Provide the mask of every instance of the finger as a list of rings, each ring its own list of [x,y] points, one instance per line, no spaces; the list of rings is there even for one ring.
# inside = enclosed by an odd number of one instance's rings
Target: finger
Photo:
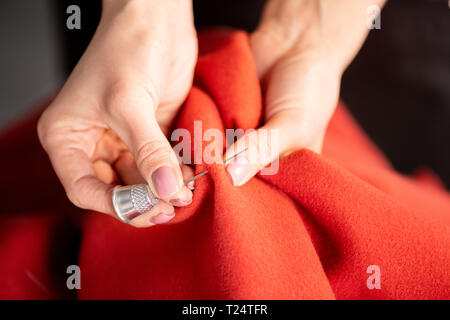
[[[107,121],[111,127],[119,136],[128,147],[136,161],[137,168],[156,196],[167,201],[174,200],[187,200],[193,196],[190,192],[183,191],[183,179],[181,169],[176,156],[171,147],[169,142],[161,130],[155,118],[155,112],[157,103],[150,93],[142,90],[123,88],[112,93],[105,102],[107,105]]]
[[[103,160],[98,160],[93,162],[93,166],[97,176],[99,180],[106,184],[113,185],[119,184],[119,180],[117,174],[113,168],[112,169],[111,164]]]
[[[113,207],[112,200],[112,190],[114,186],[102,182],[97,176],[93,165],[91,161],[82,150],[74,148],[56,148],[56,153],[49,153],[53,166],[65,189],[69,199],[77,206],[84,209],[88,209],[108,214],[119,220]],[[133,219],[129,224],[135,227],[147,227],[168,222],[174,217],[174,210],[173,206],[163,201],[159,201],[151,210]]]
[[[183,176],[183,180],[185,183],[188,181],[189,181],[187,184],[185,184],[191,191],[193,191],[195,187],[195,180],[190,181],[189,180],[191,180],[194,176],[194,170],[190,166],[183,164],[181,164],[181,167]]]
[[[106,184],[115,185],[120,183],[117,173],[112,165],[118,158],[122,150],[126,150],[125,145],[119,141],[118,137],[110,130],[106,130],[101,137],[97,142],[93,154],[90,158],[93,164],[97,176],[100,180]]]
[[[133,185],[146,183],[145,179],[142,176],[138,169],[134,158],[130,152],[126,151],[127,152],[122,152],[117,160],[114,164],[114,168],[118,173],[120,177],[122,182],[127,185]],[[169,200],[172,205],[180,207],[189,205],[192,201],[192,196],[191,192],[193,189],[193,184],[182,186],[182,190],[178,194],[176,199]],[[186,165],[182,164],[181,167],[183,176],[183,180],[185,181],[193,177],[193,169]]]
[[[113,205],[119,219],[135,227],[148,227],[157,224],[162,224],[167,222],[174,218],[175,214],[173,206],[163,200],[155,198],[153,194],[146,184],[140,184],[138,185],[134,185],[118,186],[114,188],[112,198]]]
[[[326,64],[307,55],[293,51],[278,62],[268,76],[268,84],[265,98],[266,108],[266,124],[258,130],[249,133],[240,138],[227,152],[224,157],[228,158],[248,148],[249,149],[229,163],[227,170],[236,186],[244,184],[260,170],[278,158],[300,148],[308,148],[317,152],[321,151],[322,143],[326,128],[337,102],[339,90],[339,74]],[[268,139],[271,134],[275,137]]]
[[[274,117],[262,127],[254,131],[247,133],[236,141],[233,145],[228,148],[225,154],[224,158],[228,159],[233,158],[227,164],[226,170],[230,176],[234,186],[240,186],[244,184],[265,167],[274,162],[281,156],[293,150],[298,142],[293,138],[291,133],[296,129],[295,121],[287,114],[283,115],[281,114]],[[275,173],[271,168],[266,171],[276,174],[277,167],[275,167]]]
[[[40,121],[39,137],[48,154],[54,168],[69,198],[73,204],[81,208],[106,213],[120,220],[115,211],[112,201],[112,192],[116,181],[114,172],[111,167],[110,163],[105,160],[112,160],[111,155],[104,154],[99,160],[93,161],[86,151],[91,149],[83,145],[79,140],[83,141],[83,137],[78,137],[77,133],[71,130],[63,129],[44,131]],[[173,206],[160,200],[151,210],[135,221],[134,220],[129,224],[139,227],[146,227],[169,221],[172,217],[173,213]]]
[[[111,199],[113,186],[102,181],[98,177],[91,160],[81,148],[70,146],[69,142],[59,143],[48,149],[49,156],[53,166],[65,190],[70,201],[75,205],[83,209],[88,209],[109,214],[115,216],[115,212],[113,208]]]
[[[194,189],[195,184],[194,181],[190,181],[189,183],[185,184],[186,181],[188,181],[194,177],[194,171],[190,166],[183,164],[181,164],[181,169],[183,177],[183,186],[181,191],[178,195],[179,198],[177,199],[170,200],[170,203],[175,206],[180,207],[186,206],[192,203],[192,192]]]
[[[132,154],[128,151],[123,151],[125,152],[121,152],[118,158],[113,165],[119,176],[124,185],[128,185],[145,184],[146,182],[141,173],[140,173],[135,160]]]
[[[128,225],[139,228],[143,228],[152,226],[166,223],[175,217],[174,207],[164,201],[160,200],[157,205],[150,210],[145,213],[138,216],[130,221]]]
[[[187,186],[183,186],[176,199],[171,199],[170,202],[173,205],[178,207],[182,207],[190,205],[192,202],[192,192]]]

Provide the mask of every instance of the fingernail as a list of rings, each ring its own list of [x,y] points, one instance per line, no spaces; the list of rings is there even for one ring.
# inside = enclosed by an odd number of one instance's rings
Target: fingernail
[[[167,198],[177,193],[179,189],[178,183],[173,169],[167,166],[164,166],[157,169],[152,175],[152,179],[157,193],[160,198]]]
[[[172,199],[174,200],[170,200],[170,203],[175,206],[180,207],[186,206],[192,203],[192,199],[186,200],[176,199]]]
[[[195,181],[193,180],[194,181],[190,181],[186,186],[192,191],[194,190],[195,186]]]
[[[246,177],[250,170],[250,165],[246,157],[242,155],[240,155],[233,159],[227,167],[227,170],[232,179],[234,187],[240,184],[245,177]]]
[[[157,215],[152,217],[150,220],[151,223],[156,224],[161,224],[165,223],[169,221],[175,217],[175,214],[171,214],[171,215],[163,213],[161,213]]]

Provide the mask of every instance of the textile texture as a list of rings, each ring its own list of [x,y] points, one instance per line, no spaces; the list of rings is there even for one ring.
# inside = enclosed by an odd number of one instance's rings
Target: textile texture
[[[274,175],[259,175],[241,187],[234,187],[222,164],[200,164],[195,167],[196,174],[208,168],[209,173],[196,180],[193,202],[190,206],[176,209],[176,217],[167,224],[144,229],[136,229],[101,213],[81,212],[70,205],[37,138],[36,127],[37,113],[0,135],[1,204],[0,215],[0,299],[29,299],[75,298],[84,299],[450,299],[450,196],[438,179],[425,170],[411,177],[395,173],[389,162],[358,126],[341,103],[337,108],[328,128],[322,155],[306,150],[299,150],[280,160],[278,173]],[[202,121],[202,129],[216,128],[225,133],[226,128],[254,129],[261,123],[263,111],[260,87],[246,34],[240,31],[214,30],[199,34],[200,52],[193,86],[173,127],[186,128],[193,133],[194,121]],[[81,272],[81,290],[69,291],[66,286],[68,264],[79,264]],[[380,269],[380,289],[369,289],[367,280],[371,275],[367,268],[374,265]]]

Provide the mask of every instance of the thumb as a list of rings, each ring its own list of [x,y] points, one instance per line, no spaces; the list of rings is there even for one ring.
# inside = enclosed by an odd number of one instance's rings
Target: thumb
[[[263,169],[262,174],[276,174],[278,170],[278,161],[279,157],[287,154],[297,148],[298,144],[297,138],[292,134],[298,126],[298,122],[292,118],[290,110],[286,110],[275,115],[263,126],[258,129],[248,132],[227,149],[224,158],[229,159],[233,158],[227,165],[226,169],[232,180],[234,186],[240,186],[244,184],[260,171]],[[270,164],[270,167],[264,168]]]
[[[279,60],[268,75],[268,81],[265,99],[265,110],[266,122],[264,126],[239,138],[234,145],[227,150],[225,157],[227,159],[248,148],[248,150],[240,154],[229,163],[227,170],[233,180],[234,185],[239,186],[245,183],[259,171],[272,162],[283,156],[298,149],[307,148],[317,152],[321,151],[323,140],[327,126],[336,106],[339,94],[340,74],[335,69],[307,52],[303,53],[293,52]]]
[[[153,193],[158,197],[165,200],[174,199],[179,199],[183,201],[188,201],[192,198],[192,194],[189,189],[183,186],[183,178],[179,162],[169,142],[162,131],[156,120],[155,115],[157,100],[152,98],[147,92],[134,92],[132,95],[128,94],[115,94],[116,97],[108,101],[107,114],[110,126],[115,131],[128,147],[130,151],[133,155],[140,173],[148,183]]]
[[[261,128],[246,134],[237,140],[235,144],[227,150],[225,157],[227,159],[244,150],[249,149],[239,155],[231,161],[227,168],[235,186],[241,186],[267,165],[281,157],[301,148],[308,148],[320,153],[326,126],[335,106],[337,94],[332,88],[338,87],[337,82],[328,79],[335,79],[327,74],[331,69],[323,68],[321,64],[310,60],[308,56],[293,54],[287,55],[278,61],[268,75],[265,99],[265,114],[266,122]],[[327,88],[326,93],[322,93],[323,87]]]

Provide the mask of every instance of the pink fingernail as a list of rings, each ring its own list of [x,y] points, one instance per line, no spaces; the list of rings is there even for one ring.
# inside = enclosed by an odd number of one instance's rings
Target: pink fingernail
[[[242,181],[246,177],[250,170],[250,165],[246,157],[242,155],[239,155],[231,161],[229,165],[227,166],[227,170],[232,179],[233,183],[234,187],[235,186],[239,185]]]
[[[186,186],[192,191],[194,190],[195,186],[195,181],[190,181]]]
[[[167,215],[169,214],[162,213],[155,216],[150,219],[150,222],[154,224],[161,224],[165,223],[169,221],[175,217],[175,214]]]
[[[174,200],[170,200],[170,203],[175,206],[181,207],[186,206],[192,203],[192,199],[186,200],[176,199],[172,199]]]
[[[164,166],[157,169],[152,175],[153,183],[158,194],[160,198],[167,198],[177,193],[179,189],[178,182],[172,168]]]

